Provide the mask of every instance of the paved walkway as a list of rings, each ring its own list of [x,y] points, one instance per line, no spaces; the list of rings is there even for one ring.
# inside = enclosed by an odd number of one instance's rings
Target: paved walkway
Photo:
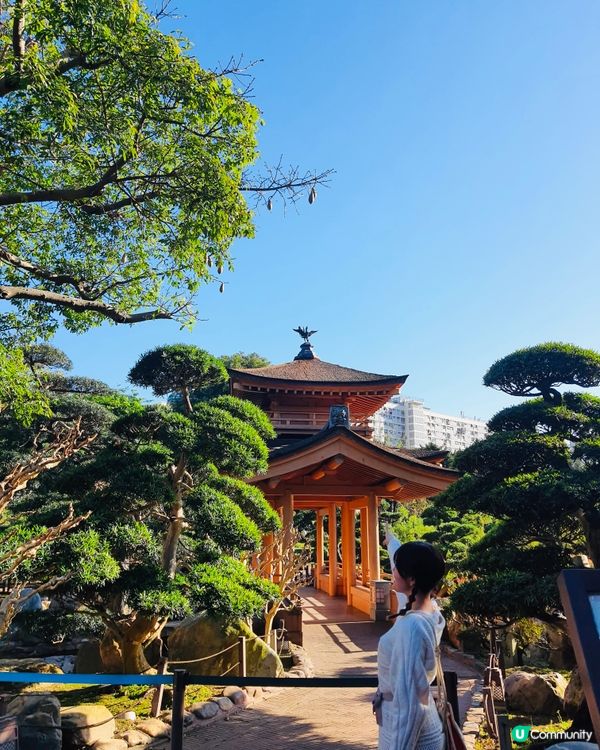
[[[333,750],[367,750],[377,747],[377,730],[370,704],[372,689],[288,688],[279,691],[268,699],[255,702],[251,707],[229,718],[189,733],[184,742],[185,750]],[[341,598],[332,599],[313,589],[307,589],[302,593],[305,601],[303,625],[304,643],[319,676],[375,675],[376,671],[376,650],[379,637],[389,627],[389,623],[373,623],[362,613],[348,607]],[[477,675],[471,668],[449,658],[444,658],[445,669],[457,671],[459,676],[459,701],[463,715],[469,703]]]

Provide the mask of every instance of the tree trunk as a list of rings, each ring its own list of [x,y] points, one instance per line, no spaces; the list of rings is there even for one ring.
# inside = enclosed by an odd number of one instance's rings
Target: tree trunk
[[[596,568],[600,568],[600,513],[594,511],[586,513],[582,513],[580,516],[586,541],[587,553]]]
[[[107,671],[111,673],[134,674],[140,674],[150,671],[151,667],[146,659],[144,650],[153,640],[159,636],[166,621],[158,616],[147,616],[140,614],[135,614],[131,620],[118,624],[118,634],[112,630],[107,630],[101,643],[100,650],[102,661]]]

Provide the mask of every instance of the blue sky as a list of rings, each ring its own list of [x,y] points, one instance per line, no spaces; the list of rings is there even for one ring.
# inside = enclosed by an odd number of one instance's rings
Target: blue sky
[[[264,162],[285,161],[306,168],[337,170],[315,204],[257,213],[255,240],[235,243],[236,271],[228,275],[225,294],[208,287],[198,297],[200,321],[190,334],[174,323],[156,322],[121,328],[108,325],[79,337],[60,332],[55,341],[74,359],[75,369],[119,387],[138,355],[158,344],[189,341],[218,354],[241,350],[259,352],[278,363],[295,356],[300,339],[290,330],[300,324],[320,330],[313,340],[320,358],[373,372],[410,375],[404,393],[424,399],[432,409],[487,418],[510,399],[481,385],[482,375],[492,362],[519,347],[550,340],[567,341],[600,350],[599,240],[600,110],[600,6],[595,0],[474,3],[470,0],[418,2],[339,0],[292,2],[214,1],[178,0],[179,19],[169,22],[191,39],[200,62],[208,68],[242,53],[247,61],[257,60],[253,95],[266,120],[259,137]]]

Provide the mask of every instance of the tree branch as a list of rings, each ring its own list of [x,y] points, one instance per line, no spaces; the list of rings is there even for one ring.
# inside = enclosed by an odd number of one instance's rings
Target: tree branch
[[[114,162],[97,182],[90,185],[78,188],[58,188],[11,192],[0,194],[0,206],[4,206],[27,203],[50,202],[75,202],[100,195],[108,185],[117,181],[118,171],[125,163],[125,159],[121,157]]]
[[[88,446],[96,439],[97,435],[84,435],[81,426],[81,420],[78,419],[64,431],[58,433],[55,440],[44,450],[39,450],[27,461],[16,465],[0,482],[0,513],[6,508],[16,493],[26,488],[29,482],[37,478],[42,472],[54,468],[72,455]]]
[[[97,313],[117,323],[126,323],[130,324],[159,319],[172,319],[176,313],[172,313],[158,309],[135,313],[129,313],[121,311],[106,303],[95,300],[82,299],[41,289],[26,287],[0,285],[0,299],[9,300],[22,299],[49,304],[79,312],[90,312]]]

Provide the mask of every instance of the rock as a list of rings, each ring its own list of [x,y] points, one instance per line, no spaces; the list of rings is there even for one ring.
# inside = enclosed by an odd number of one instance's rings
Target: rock
[[[166,723],[170,725],[172,724],[172,710],[165,710],[160,713],[159,718]],[[184,722],[184,726],[190,725],[194,720],[194,714],[189,711],[185,711],[183,716]]]
[[[226,687],[223,692],[223,696],[229,699],[234,705],[244,707],[247,705],[248,700],[248,696],[246,692],[239,688],[234,686]]]
[[[22,695],[13,699],[7,706],[7,714],[16,716],[19,727],[19,744],[20,750],[61,750],[62,744],[62,733],[60,729],[60,704],[57,698],[47,695],[38,696],[34,695]]]
[[[237,645],[239,636],[244,636],[249,639],[246,644],[247,676],[282,677],[284,672],[281,661],[276,653],[260,639],[255,637],[248,625],[241,620],[232,622],[210,617],[205,612],[185,619],[169,637],[169,655],[172,660],[183,662],[187,659],[194,660],[215,654],[231,646],[228,651],[205,661],[177,665],[188,670],[193,674],[222,675],[231,670],[238,661]]]
[[[63,674],[62,670],[54,664],[49,663],[41,659],[29,658],[31,659],[0,659],[0,672],[14,671],[19,672],[34,672],[48,674]]]
[[[91,745],[101,740],[108,740],[112,739],[116,729],[115,721],[111,713],[105,706],[97,704],[83,704],[61,709],[61,720],[63,731],[63,746],[66,750],[70,748],[77,748],[82,746]]]
[[[505,688],[507,705],[511,711],[534,715],[548,716],[557,713],[562,707],[567,682],[563,676],[558,673],[550,673],[541,675],[518,671],[509,675],[505,681]]]
[[[205,720],[212,718],[219,713],[219,707],[215,702],[211,701],[199,702],[192,705],[190,709],[197,718]]]
[[[144,746],[150,743],[152,737],[136,729],[132,729],[125,732],[122,737],[126,742],[129,747],[140,746]]]
[[[575,669],[571,674],[570,679],[564,693],[564,698],[563,707],[566,714],[571,717],[575,716],[585,697],[580,673],[578,669]]]
[[[16,612],[33,612],[42,610],[42,600],[39,594],[36,593],[32,595],[34,589],[30,588],[25,588],[20,592],[19,601],[16,605]],[[0,603],[0,612],[5,612],[8,606],[9,601],[8,597],[4,597]],[[32,597],[23,603],[18,603],[30,596]]]
[[[567,633],[565,622],[560,620],[551,623],[534,618],[525,618],[515,622],[507,632],[511,633],[517,639],[516,650],[521,652],[524,663],[561,670],[574,668],[575,664],[575,658],[570,639]]]
[[[153,738],[160,737],[167,737],[170,733],[170,729],[169,725],[157,718],[150,718],[143,721],[137,725],[137,729]]]
[[[114,738],[109,740],[101,740],[96,742],[92,745],[93,750],[128,750],[129,745],[126,740]]]
[[[227,712],[231,710],[234,705],[232,701],[228,698],[223,696],[216,698],[210,699],[217,704],[220,710]]]
[[[100,644],[98,640],[90,640],[82,643],[77,653],[74,666],[74,672],[80,674],[94,674],[104,672],[104,667],[100,653]]]

